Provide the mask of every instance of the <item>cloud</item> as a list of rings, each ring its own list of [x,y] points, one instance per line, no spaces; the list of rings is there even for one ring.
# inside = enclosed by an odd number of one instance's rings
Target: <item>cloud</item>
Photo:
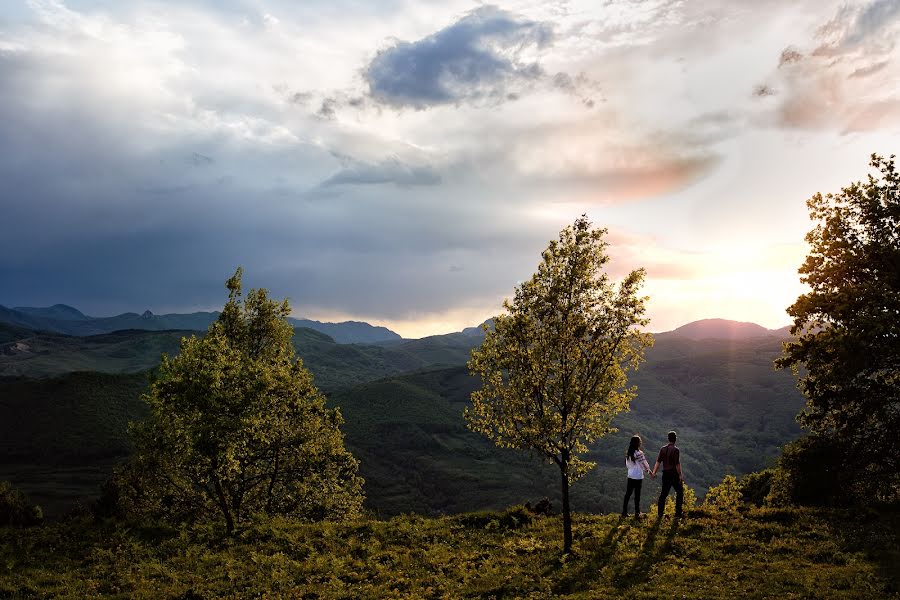
[[[755,94],[774,109],[775,123],[784,128],[812,130],[832,130],[844,133],[871,130],[900,123],[900,94],[893,83],[900,74],[900,62],[896,41],[900,36],[900,0],[877,0],[859,5],[842,5],[833,16],[818,27],[810,49],[804,51],[796,45],[789,46],[782,51],[771,79],[776,83],[758,84],[757,90],[779,89],[778,99],[773,103],[765,97],[771,94]],[[870,76],[876,73],[885,75],[877,78]]]
[[[831,20],[820,27],[819,36],[822,40],[821,45],[813,52],[818,55],[833,56],[859,50],[871,51],[877,48],[881,51],[892,49],[896,41],[896,25],[900,12],[900,0],[877,0],[861,6],[843,5]]]
[[[452,25],[415,42],[399,41],[379,52],[367,67],[364,74],[371,96],[379,102],[395,107],[408,107],[423,109],[434,105],[479,102],[500,103],[517,94],[517,90],[544,76],[544,70],[536,59],[536,53],[554,43],[554,32],[552,24],[524,19],[493,6],[483,6],[472,11]]]
[[[889,65],[889,61],[885,60],[886,61],[877,62],[855,69],[849,76],[850,78],[867,77],[881,71]]]
[[[357,185],[367,185],[391,183],[401,187],[418,186],[432,186],[441,183],[441,175],[432,166],[414,166],[403,163],[398,157],[392,157],[377,163],[366,163],[354,160],[348,157],[341,157],[346,166],[322,182],[319,186],[325,188],[336,186]]]

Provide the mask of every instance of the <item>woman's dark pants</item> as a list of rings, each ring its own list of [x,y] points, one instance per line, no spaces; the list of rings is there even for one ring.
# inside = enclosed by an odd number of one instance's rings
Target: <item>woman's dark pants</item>
[[[633,491],[634,493],[634,498],[635,514],[640,516],[640,501],[642,482],[644,480],[628,478],[627,481],[627,486],[626,493],[623,504],[622,514],[627,515],[628,503]]]

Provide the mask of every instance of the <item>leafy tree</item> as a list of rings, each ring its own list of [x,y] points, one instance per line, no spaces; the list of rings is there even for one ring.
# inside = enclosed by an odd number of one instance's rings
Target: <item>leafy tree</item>
[[[799,417],[801,424],[820,436],[837,438],[848,446],[841,460],[846,467],[858,466],[861,476],[871,479],[871,490],[883,500],[900,496],[900,317],[900,178],[893,160],[872,155],[870,165],[880,172],[880,177],[869,176],[867,181],[853,183],[837,194],[815,195],[807,203],[815,227],[805,236],[811,250],[799,271],[802,281],[811,288],[787,309],[794,321],[791,331],[796,339],[786,344],[776,366],[791,369],[800,376],[798,386],[808,403]]]
[[[637,295],[644,278],[644,269],[633,270],[616,287],[603,270],[608,261],[604,229],[595,229],[584,215],[549,244],[535,275],[515,289],[514,300],[503,302],[506,313],[493,319],[493,330],[484,325],[486,337],[480,347],[473,350],[469,366],[470,372],[481,377],[482,387],[471,395],[472,406],[464,412],[469,427],[494,441],[498,446],[530,450],[557,465],[560,469],[565,553],[571,552],[572,538],[569,487],[595,465],[582,459],[592,441],[615,430],[610,425],[615,415],[628,408],[636,387],[626,388],[626,371],[637,367],[653,337],[638,330],[649,322],[644,316],[646,298]]]
[[[309,373],[295,356],[291,340],[294,331],[286,319],[290,311],[287,300],[280,303],[270,300],[265,289],[253,290],[242,301],[240,268],[227,283],[229,299],[217,321],[209,327],[207,336],[183,338],[179,355],[172,359],[164,357],[148,393],[143,396],[150,409],[149,419],[132,427],[137,452],[131,464],[121,472],[116,494],[125,496],[139,509],[181,519],[216,515],[224,520],[228,533],[254,513],[278,514],[313,519],[332,518],[355,514],[362,505],[362,480],[357,474],[358,463],[344,448],[339,410],[327,408]]]

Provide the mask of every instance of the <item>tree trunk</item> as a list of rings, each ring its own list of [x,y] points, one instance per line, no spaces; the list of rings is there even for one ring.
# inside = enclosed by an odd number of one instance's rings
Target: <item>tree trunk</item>
[[[279,473],[279,469],[280,447],[275,452],[273,473],[272,474],[267,490],[266,513],[271,515],[272,511],[273,495],[273,489]]]
[[[572,529],[569,494],[569,481],[568,466],[567,462],[560,463],[562,491],[563,531],[564,539],[563,554],[569,554],[572,549]]]
[[[214,473],[212,476],[214,486],[216,502],[226,521],[227,534],[231,535],[234,531],[234,519],[226,496],[220,481]]]

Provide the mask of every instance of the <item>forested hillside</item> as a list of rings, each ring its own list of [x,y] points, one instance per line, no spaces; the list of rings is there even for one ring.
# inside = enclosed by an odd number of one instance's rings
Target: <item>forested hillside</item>
[[[557,493],[555,472],[528,455],[499,449],[466,428],[461,414],[478,382],[463,365],[479,336],[456,334],[375,345],[339,344],[323,333],[298,327],[294,336],[294,346],[332,405],[342,408],[348,445],[360,460],[370,508],[386,515],[412,511],[431,514],[503,507]],[[52,514],[77,497],[94,493],[115,462],[129,452],[126,423],[144,414],[139,396],[148,384],[148,370],[158,363],[160,352],[176,353],[180,337],[194,332],[133,330],[85,337],[40,333],[7,325],[0,362],[0,394],[0,438],[3,444],[0,478],[19,484]],[[573,487],[573,500],[580,510],[615,511],[623,480],[622,457],[629,435],[640,432],[652,454],[670,428],[679,431],[688,482],[700,495],[726,473],[746,473],[771,464],[780,446],[800,433],[793,417],[803,403],[789,373],[775,371],[770,364],[781,348],[778,337],[693,340],[663,333],[647,356],[647,363],[631,377],[640,390],[629,411],[616,420],[620,432],[603,439],[590,455],[599,468]],[[658,482],[647,482],[646,487],[653,491]]]

